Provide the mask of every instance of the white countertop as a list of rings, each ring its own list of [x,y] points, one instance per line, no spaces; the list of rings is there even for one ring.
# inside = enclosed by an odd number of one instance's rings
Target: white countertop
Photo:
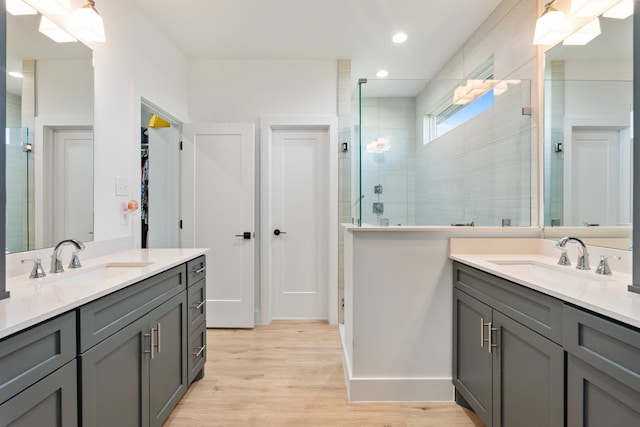
[[[454,244],[450,258],[470,266],[576,305],[638,328],[640,328],[640,294],[629,292],[627,286],[632,283],[631,275],[616,270],[616,260],[609,262],[614,274],[610,276],[597,275],[594,270],[599,262],[591,258],[591,271],[580,271],[575,269],[575,259],[571,259],[574,266],[557,266],[558,257],[533,249],[532,245],[523,245],[523,253],[463,253],[458,244]],[[535,273],[525,264],[529,263],[543,267]]]
[[[43,260],[43,266],[47,273],[46,277],[38,279],[29,279],[27,273],[18,277],[8,278],[6,288],[10,293],[10,297],[0,301],[0,339],[73,309],[185,262],[196,257],[207,253],[208,249],[196,248],[190,249],[134,249],[85,260],[80,256],[83,267],[72,271],[65,266],[65,272],[56,274],[48,273],[48,260]],[[127,267],[117,267],[103,268],[109,263],[126,263]],[[136,263],[142,264],[139,266],[132,266]]]

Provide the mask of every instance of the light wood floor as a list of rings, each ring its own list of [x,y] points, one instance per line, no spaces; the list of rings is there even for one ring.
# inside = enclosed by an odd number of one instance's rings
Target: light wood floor
[[[191,386],[166,423],[164,427],[201,426],[402,426],[483,426],[478,418],[472,413],[452,403],[433,404],[419,403],[351,403],[347,400],[338,327],[322,322],[276,322],[268,326],[259,326],[252,330],[209,329],[207,333],[207,360],[204,379]]]

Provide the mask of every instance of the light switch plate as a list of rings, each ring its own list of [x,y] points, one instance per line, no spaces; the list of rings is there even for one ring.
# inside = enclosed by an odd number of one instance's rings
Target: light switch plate
[[[128,196],[129,194],[129,177],[117,176],[116,179],[116,195],[119,196]]]

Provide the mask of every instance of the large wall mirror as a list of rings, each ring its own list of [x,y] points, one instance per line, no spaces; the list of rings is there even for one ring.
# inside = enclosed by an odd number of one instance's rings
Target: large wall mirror
[[[633,166],[632,157],[633,52],[633,16],[623,20],[600,17],[601,34],[587,44],[579,46],[558,44],[545,52],[544,113],[544,216],[545,235],[552,238],[568,232],[565,227],[582,227],[570,232],[581,237],[589,237],[590,244],[627,249],[631,243]]]
[[[93,58],[92,51],[80,42],[57,43],[39,32],[40,15],[13,16],[7,13],[7,20],[6,167],[7,192],[6,211],[6,252],[10,253],[50,247],[63,238],[74,238],[85,242],[93,239],[93,109],[94,101]]]

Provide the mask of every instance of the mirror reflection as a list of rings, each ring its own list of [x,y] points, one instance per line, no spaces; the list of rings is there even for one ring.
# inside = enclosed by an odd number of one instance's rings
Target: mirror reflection
[[[39,33],[40,15],[13,16],[7,13],[7,97],[6,162],[7,192],[6,253],[10,253],[50,247],[63,238],[74,238],[85,242],[93,239],[93,67],[91,50],[80,42],[58,43]]]
[[[557,45],[545,52],[544,113],[544,227],[611,227],[629,230],[624,239],[630,244],[632,216],[632,135],[631,131],[633,70],[632,61],[632,17],[623,20],[600,17],[601,34],[586,45],[580,46]],[[602,238],[613,237],[601,232]],[[554,232],[546,229],[544,233],[548,235]],[[615,235],[619,238],[620,234],[616,229]]]

